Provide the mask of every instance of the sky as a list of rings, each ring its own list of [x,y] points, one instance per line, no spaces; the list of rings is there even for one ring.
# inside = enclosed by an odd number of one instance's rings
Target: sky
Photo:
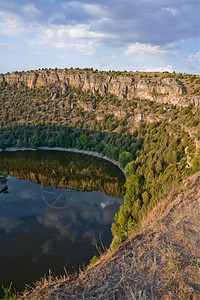
[[[86,0],[82,1],[52,0],[0,0],[0,73],[47,68],[68,68],[72,67],[87,68],[92,68],[100,70],[163,71],[189,73],[200,73],[200,13],[199,0]]]

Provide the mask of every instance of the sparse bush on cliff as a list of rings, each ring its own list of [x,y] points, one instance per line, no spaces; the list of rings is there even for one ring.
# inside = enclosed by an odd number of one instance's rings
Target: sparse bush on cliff
[[[193,94],[197,96],[199,96],[200,94],[200,87],[198,87],[194,89]]]
[[[200,171],[200,149],[198,149],[197,153],[194,157],[192,161],[192,166],[191,173],[195,174],[196,172]]]

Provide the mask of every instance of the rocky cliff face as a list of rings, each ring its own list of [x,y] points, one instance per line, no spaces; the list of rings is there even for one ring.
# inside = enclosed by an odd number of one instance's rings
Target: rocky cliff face
[[[196,96],[188,94],[184,95],[184,88],[175,78],[165,78],[161,77],[159,81],[147,78],[143,79],[139,79],[136,73],[125,73],[122,75],[112,75],[112,73],[105,72],[64,69],[60,70],[54,69],[56,70],[45,70],[21,72],[17,72],[9,74],[0,74],[0,82],[6,81],[9,84],[18,84],[22,83],[31,88],[36,88],[50,84],[56,83],[60,83],[64,92],[67,85],[80,89],[84,91],[88,90],[94,93],[98,93],[103,96],[107,93],[110,93],[115,95],[121,99],[126,98],[130,100],[134,98],[146,99],[162,103],[167,103],[177,105],[186,106],[191,103],[196,106],[200,106],[200,96]]]

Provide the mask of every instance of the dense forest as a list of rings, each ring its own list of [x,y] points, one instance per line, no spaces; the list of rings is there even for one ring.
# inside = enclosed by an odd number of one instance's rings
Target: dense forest
[[[59,84],[53,84],[39,88],[31,89],[21,83],[11,85],[3,81],[0,85],[0,148],[4,149],[8,147],[26,147],[37,148],[41,146],[73,148],[95,151],[120,162],[121,167],[125,169],[128,176],[126,183],[126,193],[123,204],[115,217],[115,222],[112,227],[112,232],[114,237],[113,248],[115,248],[130,235],[131,231],[137,228],[148,213],[162,198],[168,194],[173,184],[182,181],[184,177],[200,170],[200,151],[198,147],[200,139],[200,108],[190,104],[186,107],[177,107],[173,105],[161,104],[147,100],[134,99],[130,101],[126,99],[120,99],[114,95],[108,93],[103,97],[98,94],[93,94],[88,91],[83,91],[67,86],[64,92]]]

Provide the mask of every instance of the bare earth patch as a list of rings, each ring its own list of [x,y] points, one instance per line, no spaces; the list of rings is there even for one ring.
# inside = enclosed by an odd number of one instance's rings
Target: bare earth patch
[[[134,235],[128,240],[114,253],[110,252],[103,256],[97,264],[76,276],[72,277],[58,279],[48,278],[37,283],[34,289],[24,292],[23,299],[115,299],[154,299],[158,300],[163,299],[192,299],[196,300],[200,299],[200,236],[199,232],[200,226],[200,171],[184,182],[182,186],[172,191],[169,196],[150,213],[147,220],[143,223],[143,227],[140,233]]]

